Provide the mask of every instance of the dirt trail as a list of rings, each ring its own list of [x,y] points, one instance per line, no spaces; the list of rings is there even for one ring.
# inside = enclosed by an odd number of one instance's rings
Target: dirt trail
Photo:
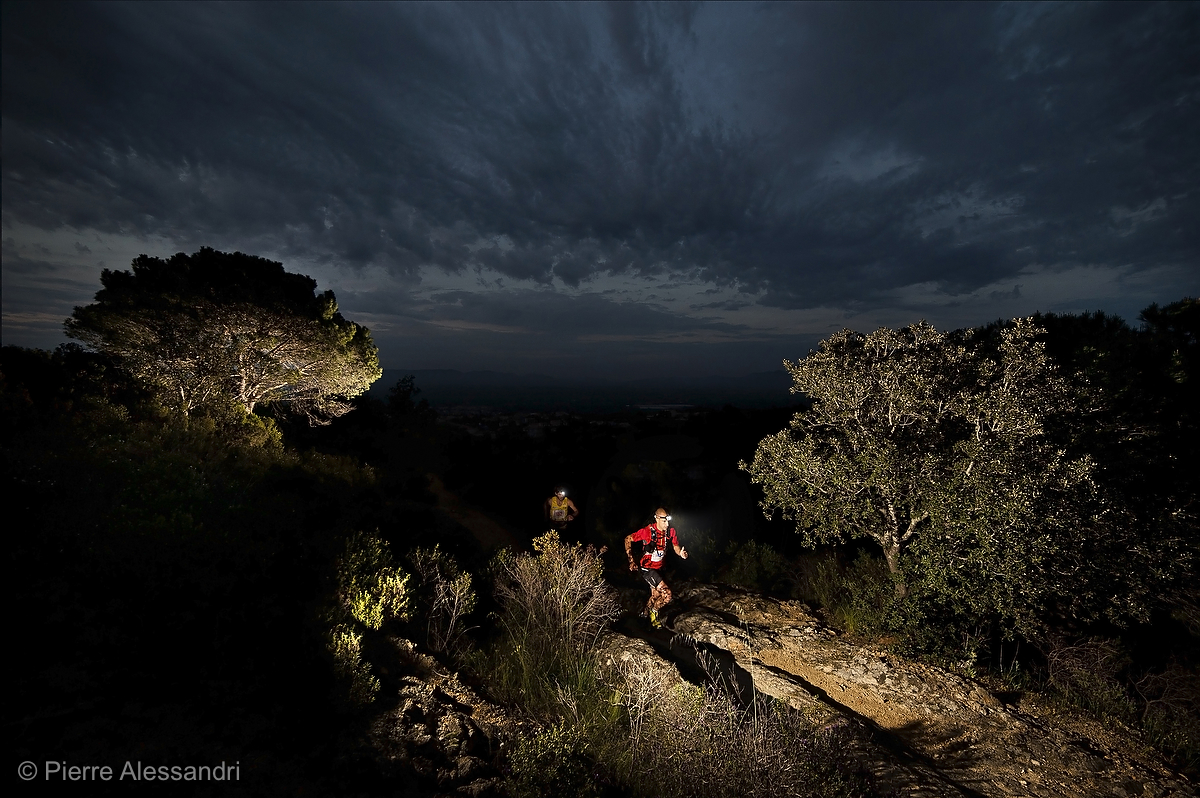
[[[760,691],[807,712],[832,711],[859,719],[875,729],[875,740],[889,752],[867,752],[880,783],[902,795],[1022,796],[1057,797],[1195,796],[1194,787],[1171,769],[1130,731],[1061,723],[1054,717],[1040,717],[1028,706],[1007,706],[979,684],[950,672],[852,644],[821,624],[801,603],[778,601],[711,585],[680,586],[676,591],[678,605],[670,626],[685,639],[726,651]]]
[[[429,476],[429,489],[437,497],[437,508],[455,522],[470,531],[486,552],[504,546],[510,546],[516,549],[520,547],[516,536],[506,527],[480,511],[469,506],[456,495],[446,488],[441,479],[433,474]]]

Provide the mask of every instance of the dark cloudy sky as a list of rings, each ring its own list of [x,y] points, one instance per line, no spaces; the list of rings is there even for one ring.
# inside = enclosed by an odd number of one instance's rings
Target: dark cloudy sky
[[[922,317],[949,329],[1032,312],[1102,309],[1133,319],[1142,307],[1200,293],[1200,11],[1198,3],[1048,4],[485,4],[3,3],[3,341],[50,348],[62,340],[61,320],[96,293],[100,268],[126,268],[137,253],[165,256],[205,245],[269,256],[335,290],[345,315],[372,328],[385,366],[523,371],[606,378],[744,373],[778,368],[834,329],[907,324]]]

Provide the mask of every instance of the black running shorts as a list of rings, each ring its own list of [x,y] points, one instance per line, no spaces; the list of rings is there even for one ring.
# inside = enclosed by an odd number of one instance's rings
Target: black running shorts
[[[658,569],[653,569],[641,568],[640,572],[643,578],[653,589],[663,582],[663,580]]]

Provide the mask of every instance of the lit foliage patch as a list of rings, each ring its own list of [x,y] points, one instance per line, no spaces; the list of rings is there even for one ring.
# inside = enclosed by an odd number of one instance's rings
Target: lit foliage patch
[[[332,614],[328,648],[334,658],[336,669],[347,685],[352,703],[363,704],[372,702],[379,688],[379,680],[371,673],[370,664],[362,658],[362,628],[377,631],[389,620],[409,620],[412,600],[409,584],[410,576],[395,566],[384,541],[375,534],[357,533],[350,538],[338,565],[337,607]]]

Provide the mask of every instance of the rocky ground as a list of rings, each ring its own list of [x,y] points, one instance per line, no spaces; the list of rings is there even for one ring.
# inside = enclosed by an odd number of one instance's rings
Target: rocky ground
[[[1007,704],[979,683],[941,668],[905,660],[885,651],[859,645],[825,625],[802,603],[776,600],[722,586],[679,583],[669,617],[670,632],[652,633],[633,616],[602,642],[602,657],[610,666],[643,662],[646,667],[696,679],[694,659],[697,648],[720,657],[732,682],[782,700],[821,723],[847,718],[862,730],[856,752],[884,791],[907,797],[1016,796],[1100,798],[1181,798],[1197,796],[1196,787],[1175,771],[1131,729],[1106,726],[1081,715],[1050,706],[1036,696],[1005,695]],[[517,721],[478,697],[442,701],[416,678],[396,710],[378,723],[374,740],[398,763],[412,761],[429,772],[442,793],[487,794],[499,788],[496,767],[475,765],[487,759],[470,739],[488,739],[488,755],[494,758],[508,728],[515,729]],[[456,501],[450,492],[439,489],[439,507],[486,544],[503,545],[513,538],[501,525]],[[479,729],[483,737],[443,733],[450,715],[458,718],[462,729]],[[645,598],[644,590],[622,589],[631,617]],[[440,696],[470,694],[458,682],[439,679]]]
[[[783,701],[821,724],[845,719],[860,730],[853,752],[873,774],[881,791],[907,797],[1017,796],[1101,798],[1196,796],[1194,786],[1174,771],[1130,729],[1112,728],[1025,696],[1007,705],[980,684],[961,675],[856,644],[820,622],[802,603],[775,600],[718,585],[678,585],[667,632],[650,633],[644,621],[631,618],[601,641],[601,659],[606,666],[631,666],[696,680],[695,651],[703,651],[720,663],[721,674],[747,694],[752,689]],[[503,754],[519,735],[535,732],[528,720],[489,701],[406,640],[396,639],[395,671],[388,680],[392,688],[370,728],[368,743],[385,774],[403,783],[410,794],[503,796]]]
[[[475,798],[504,795],[502,766],[504,753],[520,733],[534,732],[526,718],[488,701],[434,659],[418,652],[412,642],[399,638],[393,638],[396,655],[387,682],[391,688],[381,699],[382,711],[373,718],[366,741],[373,759],[381,766],[383,776],[404,790],[402,794],[417,796],[471,796]]]
[[[882,786],[904,796],[1110,796],[1117,798],[1128,796],[1195,796],[1195,789],[1128,729],[1111,728],[1052,709],[1032,698],[1007,705],[977,682],[936,667],[910,662],[883,651],[857,645],[823,624],[801,603],[771,599],[713,585],[678,585],[670,626],[676,636],[665,653],[675,659],[687,644],[726,653],[741,678],[752,682],[754,688],[820,718],[843,715],[858,721],[871,731],[861,753]]]

